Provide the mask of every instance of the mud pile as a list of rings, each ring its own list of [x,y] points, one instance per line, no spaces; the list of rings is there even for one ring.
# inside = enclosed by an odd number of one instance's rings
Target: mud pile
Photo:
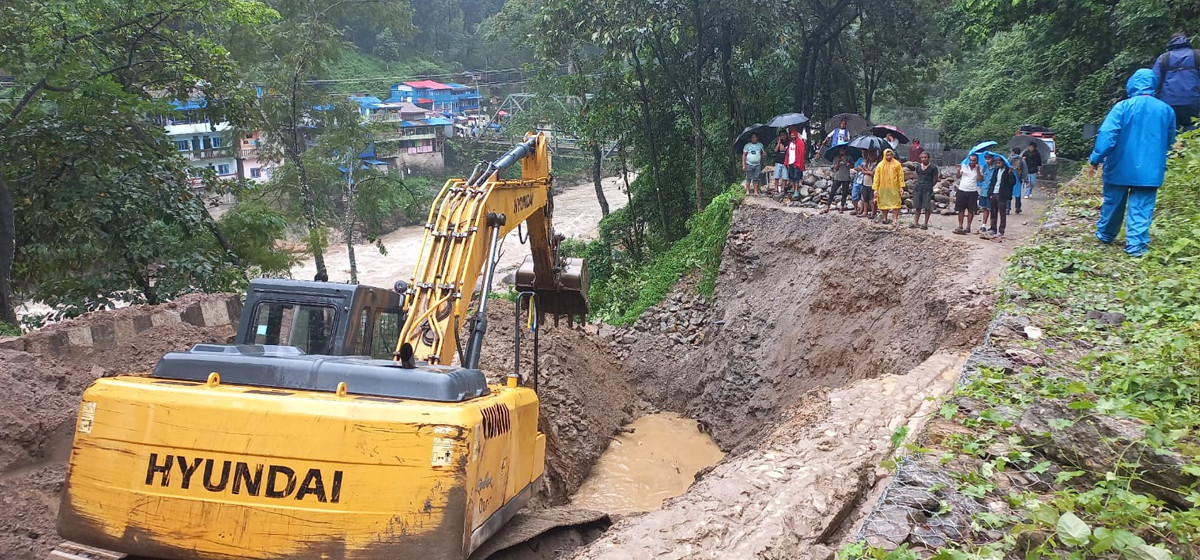
[[[950,389],[967,349],[982,336],[993,295],[982,286],[988,267],[976,261],[971,245],[942,237],[869,224],[839,216],[815,216],[745,204],[735,212],[714,297],[710,305],[685,292],[675,294],[628,329],[603,333],[617,345],[633,389],[653,407],[680,412],[700,421],[730,455],[680,497],[668,501],[661,510],[621,520],[598,541],[576,552],[574,558],[823,558],[831,555],[843,526],[876,483],[878,463],[895,448],[889,438],[896,428],[931,414],[929,398]]]
[[[164,353],[186,349],[199,342],[225,342],[234,334],[232,327],[199,327],[182,323],[150,327],[139,334],[138,341],[118,348],[72,357],[0,348],[0,383],[5,389],[0,395],[0,556],[8,560],[41,560],[58,541],[55,529],[59,497],[62,491],[78,407],[83,392],[96,378],[149,371]],[[147,317],[169,307],[173,309],[215,296],[192,296],[170,304],[91,314],[37,331],[37,338],[51,337],[59,332],[111,321],[115,317]]]
[[[681,412],[706,424],[719,444],[731,451],[754,444],[750,435],[779,419],[780,412],[799,403],[802,396],[813,389],[842,387],[857,380],[907,372],[941,348],[966,345],[980,336],[988,312],[981,291],[957,281],[967,273],[968,253],[964,245],[938,237],[880,227],[864,227],[861,223],[835,216],[814,217],[748,205],[736,210],[713,302],[702,320],[688,319],[695,333],[681,335],[661,325],[676,304],[658,308],[640,319],[631,333],[621,334],[620,340],[634,339],[626,365],[640,395],[658,407]],[[679,341],[703,340],[699,347]]]
[[[609,444],[609,438],[643,409],[609,343],[595,336],[595,328],[570,328],[563,322],[558,328],[551,323],[540,326],[538,392],[541,406],[540,429],[547,437],[547,458],[545,483],[534,505],[565,505],[570,495],[579,488],[592,465]],[[502,301],[492,301],[489,310],[489,329],[481,360],[490,380],[497,382],[512,371],[515,349],[513,344],[514,304]],[[523,328],[521,373],[530,384],[533,370],[533,340],[530,330]]]

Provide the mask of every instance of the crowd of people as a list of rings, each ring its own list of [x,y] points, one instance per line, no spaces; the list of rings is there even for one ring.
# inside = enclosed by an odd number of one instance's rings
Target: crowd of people
[[[837,210],[840,214],[850,210],[853,216],[899,226],[905,185],[905,170],[898,152],[899,140],[890,132],[882,139],[888,147],[880,151],[866,150],[852,161],[852,149],[846,145],[851,139],[844,119],[818,148],[833,146],[832,178],[822,214]],[[986,239],[1003,239],[1007,223],[1007,214],[1014,206],[1017,213],[1022,211],[1021,197],[1030,198],[1043,161],[1035,143],[1030,143],[1026,151],[1014,148],[1010,160],[988,151],[987,155],[973,154],[958,169],[955,202],[959,223],[954,234],[971,234],[975,216],[981,215],[981,225],[977,233]],[[769,174],[768,194],[799,200],[808,152],[807,144],[797,127],[780,130],[770,149],[774,159],[773,169]],[[909,228],[928,229],[934,206],[934,188],[940,177],[940,171],[917,138],[909,145],[907,161],[916,161],[916,180],[912,194],[913,220]],[[753,132],[743,150],[744,185],[747,195],[761,195],[767,149]]]
[[[1187,36],[1179,31],[1170,38],[1166,52],[1156,58],[1152,68],[1137,69],[1126,83],[1126,98],[1113,105],[1100,128],[1089,161],[1092,175],[1103,165],[1103,198],[1095,233],[1096,240],[1106,244],[1113,243],[1125,225],[1125,253],[1138,258],[1146,253],[1157,193],[1165,178],[1168,152],[1175,145],[1177,131],[1194,129],[1200,120],[1200,50],[1193,49]],[[1022,200],[1031,198],[1044,162],[1035,142],[1030,142],[1024,150],[1015,146],[1007,157],[991,151],[972,152],[956,169],[953,202],[958,221],[953,234],[977,234],[986,239],[1004,239],[1009,212],[1022,213]],[[855,216],[899,226],[906,172],[898,155],[898,141],[890,132],[884,139],[888,148],[864,151],[854,162],[846,144],[852,139],[844,119],[814,151],[833,145],[832,177],[822,213],[832,212],[836,201],[839,214],[849,209]],[[813,156],[797,126],[780,130],[770,148],[775,160],[766,187],[770,194],[800,198],[806,162]],[[913,222],[907,227],[928,229],[934,206],[934,190],[941,172],[916,139],[910,146],[907,160],[917,162],[912,196]],[[747,195],[761,195],[767,148],[755,134],[743,148],[742,162]],[[974,231],[976,215],[981,225]]]

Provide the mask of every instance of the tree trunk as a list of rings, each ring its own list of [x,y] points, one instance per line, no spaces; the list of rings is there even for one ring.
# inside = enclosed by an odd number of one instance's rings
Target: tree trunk
[[[593,157],[592,172],[594,185],[598,202],[601,208],[602,216],[606,216],[611,212],[602,185],[602,163],[603,155],[601,150],[599,144],[593,144],[592,152]]]
[[[661,173],[661,164],[657,147],[657,143],[652,140],[655,134],[652,115],[646,81],[640,59],[635,47],[633,51],[633,58],[638,81],[640,102],[644,124],[643,132],[648,141],[650,151],[652,176],[651,181],[655,194],[661,228],[664,235],[670,236],[666,218],[666,212],[660,187]]]
[[[317,218],[315,199],[304,164],[300,156],[296,151],[294,146],[290,146],[286,148],[289,158],[296,167],[302,196],[305,207],[306,220],[309,230],[309,248],[313,255],[317,271],[315,278],[328,282],[328,275],[319,235],[320,224]]]
[[[15,311],[16,303],[13,299],[11,284],[11,274],[13,262],[15,258],[15,216],[13,195],[3,175],[4,163],[0,154],[0,321],[6,322],[16,326],[17,322]]]
[[[740,131],[738,124],[741,120],[738,100],[733,81],[731,63],[733,43],[731,24],[726,20],[720,35],[720,73],[724,88],[724,93],[728,115],[727,126],[730,141],[736,138]]]
[[[633,198],[628,176],[628,160],[624,145],[620,145],[618,149],[621,165],[621,172],[627,198],[627,211],[629,218],[632,241],[630,248],[630,252],[634,262],[639,264],[642,262],[643,234],[643,222],[637,219],[637,214],[634,207],[635,203]]]
[[[704,22],[699,0],[693,0],[693,11],[696,40],[693,65],[692,87],[694,96],[692,116],[693,124],[693,138],[695,154],[695,182],[696,214],[702,213],[705,205],[703,194],[703,165],[704,137],[702,113],[703,101],[702,79],[705,56],[703,56],[704,42],[703,36]]]
[[[343,214],[343,233],[348,252],[350,279],[350,284],[358,284],[356,259],[353,240],[353,235],[354,223],[353,214],[355,203],[355,190],[353,180],[353,159],[347,165],[347,180],[345,186],[345,190]]]

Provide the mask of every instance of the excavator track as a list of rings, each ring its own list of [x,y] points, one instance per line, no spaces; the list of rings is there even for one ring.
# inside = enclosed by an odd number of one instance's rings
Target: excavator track
[[[68,541],[64,541],[48,554],[47,560],[119,560],[126,559],[127,555],[86,546]]]
[[[606,529],[612,523],[609,515],[599,511],[566,507],[556,507],[539,510],[529,510],[518,513],[496,534],[471,555],[469,560],[486,560],[493,555],[527,543],[533,544],[538,539],[549,532],[561,529],[577,528],[581,530],[594,527],[600,530]],[[64,541],[48,554],[45,560],[135,560],[125,554],[99,549],[68,541]]]

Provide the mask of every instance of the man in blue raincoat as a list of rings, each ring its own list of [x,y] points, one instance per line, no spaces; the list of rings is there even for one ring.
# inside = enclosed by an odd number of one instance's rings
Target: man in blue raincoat
[[[1183,32],[1175,32],[1168,43],[1167,51],[1158,57],[1152,69],[1160,82],[1155,95],[1174,109],[1178,128],[1188,130],[1192,128],[1191,122],[1193,118],[1200,117],[1200,57],[1197,50],[1193,49],[1188,37]]]
[[[1103,201],[1095,235],[1101,242],[1110,243],[1116,239],[1124,220],[1126,229],[1126,253],[1136,257],[1144,256],[1149,242],[1149,231],[1155,206],[1157,190],[1163,183],[1168,151],[1176,138],[1175,115],[1171,107],[1153,96],[1159,81],[1153,70],[1144,68],[1136,71],[1128,80],[1126,86],[1128,98],[1117,103],[1109,112],[1102,125],[1093,151],[1089,159],[1093,176],[1098,165],[1103,164]]]

